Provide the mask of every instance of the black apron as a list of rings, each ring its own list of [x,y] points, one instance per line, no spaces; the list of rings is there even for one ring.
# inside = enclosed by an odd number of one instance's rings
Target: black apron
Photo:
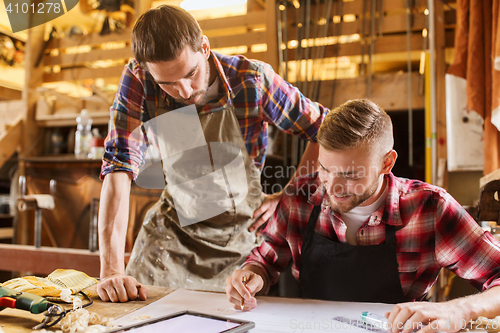
[[[340,242],[334,231],[335,239],[328,239],[314,232],[321,206],[315,206],[310,216],[304,236],[301,252],[301,260],[299,278],[303,297],[324,300],[362,302],[399,303],[407,301],[403,293],[399,276],[396,252],[396,239],[395,234],[396,230],[395,226],[386,225],[386,240],[384,244],[377,245],[357,246]]]

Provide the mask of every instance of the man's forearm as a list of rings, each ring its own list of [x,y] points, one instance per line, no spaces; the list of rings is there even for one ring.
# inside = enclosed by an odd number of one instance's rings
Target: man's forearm
[[[456,302],[460,306],[466,309],[468,314],[469,314],[469,318],[463,318],[469,320],[474,320],[481,316],[489,318],[494,318],[500,315],[500,286],[495,286],[481,293],[465,297],[459,298],[449,302]]]
[[[129,174],[122,172],[117,172],[106,175],[101,192],[98,227],[99,231],[99,244],[101,271],[101,279],[116,274],[124,274],[124,257],[126,233],[128,225],[129,209],[129,202],[131,182]]]

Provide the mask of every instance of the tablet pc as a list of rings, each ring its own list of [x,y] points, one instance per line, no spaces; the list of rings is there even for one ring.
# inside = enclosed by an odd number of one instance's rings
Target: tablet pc
[[[255,327],[255,323],[241,320],[199,313],[191,311],[182,311],[176,313],[161,317],[139,322],[134,324],[115,329],[108,332],[125,333],[159,333],[167,332],[198,333],[234,333],[245,332]]]

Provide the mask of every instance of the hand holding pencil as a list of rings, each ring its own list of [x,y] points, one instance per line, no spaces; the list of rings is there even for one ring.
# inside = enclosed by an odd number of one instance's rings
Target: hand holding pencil
[[[249,270],[243,269],[241,270],[237,270],[227,279],[226,292],[227,297],[230,303],[232,303],[235,309],[249,311],[257,306],[257,301],[254,295],[262,289],[264,285],[263,278],[258,274]]]

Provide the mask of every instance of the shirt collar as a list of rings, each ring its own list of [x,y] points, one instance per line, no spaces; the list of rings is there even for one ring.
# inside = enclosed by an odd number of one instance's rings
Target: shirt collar
[[[375,226],[384,223],[391,225],[398,226],[402,225],[402,222],[399,207],[399,201],[401,188],[401,184],[393,174],[389,173],[385,177],[387,184],[387,194],[384,202],[379,209],[372,214],[368,223],[369,226]],[[328,197],[326,194],[326,189],[319,179],[317,176],[314,181],[318,184],[318,188],[309,198],[308,202],[315,206],[322,205],[322,211],[326,211],[324,208],[329,206]],[[335,213],[330,209],[326,210],[333,214]]]
[[[219,110],[228,106],[232,104],[233,93],[229,85],[227,76],[225,75],[223,66],[220,59],[219,60],[220,55],[210,50],[210,55],[209,62],[211,59],[214,63],[220,83],[219,84],[222,88],[222,97],[218,100],[216,102],[206,103],[203,107],[199,114],[207,114]]]
[[[210,51],[211,57],[210,57],[214,62],[219,77],[222,84],[225,95],[229,97],[234,97],[226,76],[224,72],[224,69],[218,57],[219,54],[213,51]]]
[[[328,196],[326,194],[326,189],[324,185],[321,181],[318,176],[318,172],[314,173],[314,178],[313,182],[317,185],[317,188],[314,193],[309,196],[308,202],[314,205],[314,206],[318,206],[321,205],[321,211],[324,213],[332,213],[332,212],[329,206]]]
[[[390,225],[396,226],[400,226],[403,224],[401,218],[399,207],[400,191],[400,184],[396,177],[392,173],[388,173],[385,177],[387,184],[387,195],[384,203],[377,211],[372,214],[368,223],[369,226],[375,226],[380,224],[381,222]]]

